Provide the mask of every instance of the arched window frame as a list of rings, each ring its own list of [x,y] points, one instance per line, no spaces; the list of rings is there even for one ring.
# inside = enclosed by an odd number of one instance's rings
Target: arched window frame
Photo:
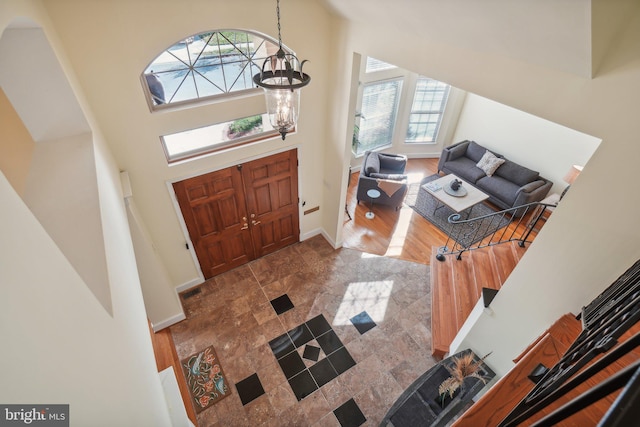
[[[190,36],[176,42],[163,51],[146,66],[140,77],[143,90],[150,112],[206,104],[261,94],[262,90],[254,85],[251,76],[259,72],[266,57],[275,53],[279,48],[278,41],[264,34],[255,31],[236,29],[215,29]],[[222,74],[223,85],[216,85],[201,72],[206,68],[217,66]],[[154,74],[162,83],[165,103],[154,102],[153,78],[149,77]],[[216,86],[218,93],[210,94],[198,89],[198,79],[210,89]],[[185,83],[192,85],[196,96],[188,97],[178,93],[186,88]],[[226,49],[231,47],[239,58],[227,61],[231,56],[221,53],[221,45]],[[158,71],[164,59],[174,59],[175,67]],[[189,49],[197,40],[206,40],[202,49]],[[211,51],[205,53],[205,47],[210,45],[214,38],[217,55]],[[246,35],[246,41],[230,40],[229,34],[236,36],[240,34]],[[162,78],[172,73],[177,74],[183,73],[185,78],[176,77],[172,79]],[[234,73],[226,72],[235,66],[240,66],[242,71]],[[169,79],[178,85],[176,91],[168,83]],[[206,59],[215,62],[216,58],[220,63],[207,64]],[[286,53],[294,53],[283,46]],[[244,80],[238,85],[240,79]],[[175,52],[181,49],[185,51]]]

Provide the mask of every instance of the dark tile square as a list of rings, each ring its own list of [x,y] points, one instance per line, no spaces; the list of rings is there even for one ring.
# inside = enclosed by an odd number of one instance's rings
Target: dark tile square
[[[311,361],[317,362],[320,354],[320,348],[312,345],[307,345],[304,350],[302,357],[308,360],[313,360]]]
[[[359,332],[361,334],[363,334],[369,330],[376,326],[376,324],[371,318],[365,310],[357,315],[349,319]]]
[[[323,315],[321,314],[306,322],[306,324],[314,336],[317,337],[330,330],[331,330],[331,325],[327,321]]]
[[[289,331],[288,333],[296,348],[300,347],[312,340],[313,336],[306,325],[303,324]]]
[[[295,350],[295,347],[288,334],[286,333],[270,341],[269,344],[276,358],[278,359]]]
[[[275,311],[279,315],[295,307],[287,294],[281,296],[270,301]]]
[[[335,410],[333,411],[341,426],[344,427],[357,427],[363,424],[366,420],[366,418],[354,400],[351,399],[345,403]]]
[[[328,355],[332,353],[343,346],[343,345],[336,333],[332,329],[330,331],[316,338],[318,343],[326,355]]]
[[[356,365],[356,363],[346,348],[347,347],[343,347],[326,357],[330,362],[336,371],[338,375],[342,374],[350,368]]]
[[[298,401],[309,395],[319,388],[318,387],[312,377],[308,370],[305,369],[304,371],[290,379],[288,381]]]
[[[239,396],[243,405],[245,405],[265,393],[257,374],[254,374],[235,384]]]
[[[286,378],[288,379],[294,376],[299,373],[307,367],[304,362],[298,353],[295,351],[277,360],[278,361]]]
[[[322,386],[338,376],[338,375],[328,359],[325,358],[319,362],[309,368],[311,374],[317,383],[318,387],[322,387]]]

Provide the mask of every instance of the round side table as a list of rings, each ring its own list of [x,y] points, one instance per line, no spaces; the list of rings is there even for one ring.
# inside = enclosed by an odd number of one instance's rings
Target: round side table
[[[370,210],[364,216],[368,219],[372,219],[376,216],[375,215],[373,211],[374,200],[380,197],[381,194],[379,190],[373,189],[369,189],[366,193],[370,200]]]

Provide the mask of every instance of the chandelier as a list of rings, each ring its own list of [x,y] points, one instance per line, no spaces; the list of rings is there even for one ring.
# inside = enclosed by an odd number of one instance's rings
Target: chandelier
[[[281,134],[283,141],[287,133],[294,129],[298,119],[300,103],[300,89],[310,82],[310,76],[302,72],[302,66],[307,60],[300,62],[296,56],[290,53],[285,53],[282,47],[279,0],[277,0],[277,10],[278,38],[279,48],[276,54],[268,56],[263,63],[260,73],[253,75],[253,81],[264,90],[268,115],[271,125]]]

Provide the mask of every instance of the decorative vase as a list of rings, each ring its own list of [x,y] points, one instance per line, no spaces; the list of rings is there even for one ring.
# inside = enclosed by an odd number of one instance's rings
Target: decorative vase
[[[453,179],[455,180],[451,181],[450,186],[453,191],[456,191],[461,187],[462,183],[463,182],[457,179]]]

